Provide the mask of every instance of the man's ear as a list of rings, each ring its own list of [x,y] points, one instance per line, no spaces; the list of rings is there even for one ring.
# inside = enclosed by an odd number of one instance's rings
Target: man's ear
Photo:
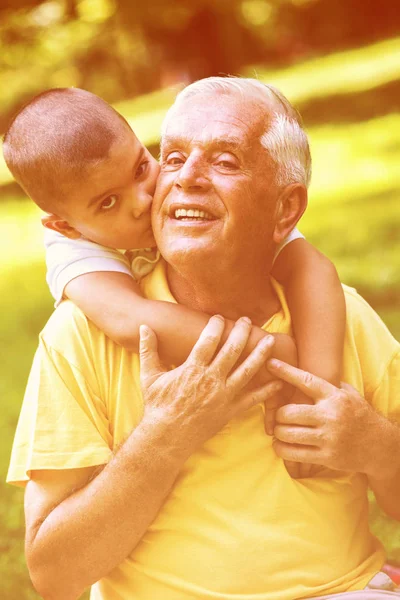
[[[277,216],[276,223],[273,235],[273,241],[278,245],[283,241],[296,225],[306,209],[308,199],[307,188],[301,184],[292,184],[285,187],[278,200]]]
[[[71,239],[77,239],[81,237],[81,235],[76,229],[69,225],[69,224],[66,220],[61,218],[56,215],[51,214],[42,217],[41,219],[42,225],[46,228],[54,230]]]

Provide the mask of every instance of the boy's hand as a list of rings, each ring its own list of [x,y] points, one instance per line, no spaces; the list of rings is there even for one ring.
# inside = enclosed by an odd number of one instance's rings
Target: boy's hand
[[[271,398],[266,402],[264,404],[265,409],[264,414],[264,428],[267,435],[273,436],[276,423],[276,414],[278,409],[291,402],[294,394],[294,389],[292,385],[284,384],[281,390]],[[271,374],[268,375],[271,377]]]
[[[276,402],[276,408],[267,409],[268,404],[271,408],[271,400],[265,403],[265,430],[268,435],[273,435],[276,422],[277,409],[288,404],[313,404],[313,400],[301,391],[286,383],[279,397],[279,401]],[[315,476],[316,472],[321,468],[313,464],[284,460],[285,467],[290,476],[295,479],[300,479]]]
[[[283,389],[272,398],[265,402],[264,424],[266,435],[274,435],[274,430],[276,423],[276,416],[278,409],[288,404],[312,404],[312,401],[304,394],[287,384]],[[315,476],[317,467],[315,465],[284,460],[285,466],[290,476],[295,479],[305,478]]]
[[[292,478],[297,479],[305,478],[314,476],[319,468],[315,465],[310,464],[284,460],[285,466],[289,474]],[[293,395],[290,400],[290,404],[313,404],[312,400],[298,389],[296,389]]]
[[[295,392],[295,388],[283,381],[282,389],[275,396],[270,398],[264,404],[264,426],[266,434],[272,436],[275,425],[275,416],[278,409],[291,401],[292,396]],[[294,341],[289,335],[277,333],[267,335],[270,341],[272,352],[272,356],[293,365],[297,365],[297,351]],[[253,378],[249,384],[248,388],[263,386],[273,379],[266,364]],[[257,327],[253,327],[250,339],[251,343],[255,344],[267,334]]]

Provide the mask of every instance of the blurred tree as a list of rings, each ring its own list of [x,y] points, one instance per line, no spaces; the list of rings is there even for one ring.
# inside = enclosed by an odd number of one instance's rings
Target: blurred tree
[[[195,0],[190,3],[186,0],[179,0],[170,4],[162,0],[154,0],[150,3],[132,3],[127,0],[118,0],[119,13],[125,26],[131,31],[140,30],[156,61],[155,67],[161,82],[169,82],[175,78],[188,82],[202,77],[224,73],[237,74],[242,65],[263,58],[263,45],[243,20],[240,11],[243,0]]]
[[[333,2],[329,0],[288,0],[282,3],[279,18],[279,30],[289,53],[297,48],[307,49],[309,53],[324,53],[335,50],[358,46],[387,37],[399,35],[400,31],[400,13],[398,4],[392,0],[383,0],[377,4],[375,0],[337,0]]]
[[[320,53],[361,44],[400,32],[400,14],[393,0],[381,0],[378,8],[374,0],[225,0],[153,0],[149,2],[126,0],[0,0],[0,78],[3,84],[0,102],[0,130],[4,130],[7,119],[26,99],[48,87],[77,86],[87,88],[113,102],[177,82],[187,83],[201,77],[223,73],[238,74],[244,65],[261,63],[265,65],[286,64]]]

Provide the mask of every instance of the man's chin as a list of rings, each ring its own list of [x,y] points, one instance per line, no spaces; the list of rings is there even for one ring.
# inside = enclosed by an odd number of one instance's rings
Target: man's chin
[[[208,262],[212,257],[212,250],[210,245],[206,240],[189,238],[184,236],[178,238],[170,236],[159,242],[159,249],[164,259],[173,266],[188,264],[192,267],[199,261],[204,261]]]

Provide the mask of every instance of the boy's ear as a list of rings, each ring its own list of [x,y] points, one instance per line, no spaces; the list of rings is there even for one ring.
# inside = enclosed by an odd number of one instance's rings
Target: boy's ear
[[[277,216],[276,223],[273,235],[273,240],[276,244],[280,244],[294,228],[306,209],[308,199],[307,188],[301,184],[292,184],[285,187],[278,200]]]
[[[50,214],[52,215],[46,215],[41,218],[42,225],[46,228],[54,230],[71,239],[77,239],[81,237],[81,235],[76,229],[69,225],[69,224],[66,220],[61,218],[56,215]]]

